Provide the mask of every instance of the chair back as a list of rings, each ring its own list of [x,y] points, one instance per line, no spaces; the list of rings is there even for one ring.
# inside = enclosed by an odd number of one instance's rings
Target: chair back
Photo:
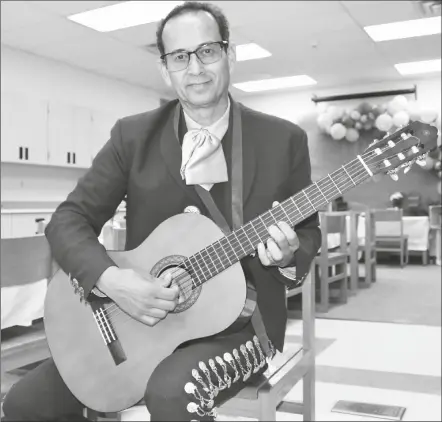
[[[442,223],[442,209],[441,205],[434,205],[429,207],[429,219],[430,227],[433,228],[439,228],[440,230]]]
[[[46,279],[50,279],[55,271],[49,245],[45,236],[40,235],[38,236],[19,238],[9,238],[1,239],[1,264],[0,262],[1,277],[0,282],[2,287],[23,285]]]
[[[322,233],[322,244],[321,251],[327,250],[328,248],[329,235],[333,235],[339,238],[339,246],[341,250],[346,249],[347,245],[348,238],[347,233],[347,217],[351,213],[347,211],[342,211],[340,212],[325,212],[319,213],[321,231]]]
[[[375,209],[372,214],[375,224],[375,228],[376,236],[403,236],[403,211],[400,209]]]

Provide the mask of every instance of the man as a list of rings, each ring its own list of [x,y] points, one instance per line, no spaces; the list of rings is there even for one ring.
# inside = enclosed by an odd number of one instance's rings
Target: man
[[[219,9],[207,4],[189,2],[174,9],[159,25],[157,37],[161,58],[161,72],[166,83],[173,88],[179,99],[150,112],[118,120],[112,131],[110,140],[97,155],[91,168],[64,202],[58,207],[46,231],[54,256],[64,270],[78,280],[80,293],[86,300],[93,288],[108,296],[122,309],[134,318],[150,326],[159,323],[176,306],[178,291],[166,280],[142,277],[134,271],[117,267],[97,240],[103,224],[110,219],[123,197],[127,194],[127,250],[139,246],[161,222],[190,206],[197,207],[204,215],[211,216],[196,190],[198,186],[208,191],[231,228],[238,219],[234,215],[237,202],[231,188],[237,188],[231,171],[241,157],[234,156],[240,135],[242,139],[242,178],[243,198],[241,206],[245,223],[310,184],[310,163],[305,132],[292,123],[256,112],[236,103],[227,93],[235,61],[235,50],[230,44],[227,20]],[[180,347],[157,367],[147,382],[145,402],[153,420],[212,420],[218,405],[236,394],[245,384],[245,374],[253,368],[257,370],[250,380],[265,371],[264,346],[258,339],[254,324],[250,323],[240,331],[188,342]],[[258,256],[245,258],[242,262],[244,271],[256,287],[259,307],[269,340],[279,351],[283,348],[286,322],[285,291],[291,280],[282,275],[285,267],[296,266],[299,282],[321,244],[316,214],[291,229],[284,221],[267,228],[271,237],[266,244],[258,244]],[[11,389],[4,404],[5,420],[81,420],[82,406],[72,395],[61,379],[51,359],[26,376]],[[210,360],[218,373],[230,381],[221,389]]]

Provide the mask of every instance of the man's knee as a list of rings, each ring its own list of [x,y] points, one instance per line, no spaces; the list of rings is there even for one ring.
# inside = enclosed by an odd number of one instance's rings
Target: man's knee
[[[24,400],[20,395],[19,390],[16,389],[17,385],[15,384],[6,395],[3,404],[3,412],[5,416],[3,420],[7,421],[24,420],[31,420],[31,410],[26,400]]]

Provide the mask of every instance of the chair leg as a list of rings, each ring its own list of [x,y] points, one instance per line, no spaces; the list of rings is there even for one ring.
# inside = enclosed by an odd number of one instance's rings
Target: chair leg
[[[320,287],[320,304],[319,311],[324,313],[328,312],[329,308],[329,293],[328,272],[328,268],[325,266],[321,266]]]
[[[426,250],[422,252],[422,261],[424,266],[428,265],[428,251]]]
[[[258,398],[260,406],[259,413],[259,421],[276,421],[276,402],[272,395],[269,391],[265,390],[260,392]]]
[[[348,295],[348,268],[346,263],[340,265],[344,279],[341,281],[340,296],[340,302],[343,303],[347,303]]]
[[[307,372],[303,378],[303,421],[315,421],[315,365],[313,364]]]

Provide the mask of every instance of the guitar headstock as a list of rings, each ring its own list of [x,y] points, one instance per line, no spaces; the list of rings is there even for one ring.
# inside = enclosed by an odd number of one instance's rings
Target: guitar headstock
[[[404,173],[408,172],[412,165],[416,162],[421,165],[425,163],[424,159],[429,152],[437,148],[437,141],[438,131],[436,127],[419,121],[415,121],[380,140],[376,140],[367,148],[362,157],[368,167],[374,175],[379,174],[389,174],[394,180],[398,179],[398,171],[403,167]]]

